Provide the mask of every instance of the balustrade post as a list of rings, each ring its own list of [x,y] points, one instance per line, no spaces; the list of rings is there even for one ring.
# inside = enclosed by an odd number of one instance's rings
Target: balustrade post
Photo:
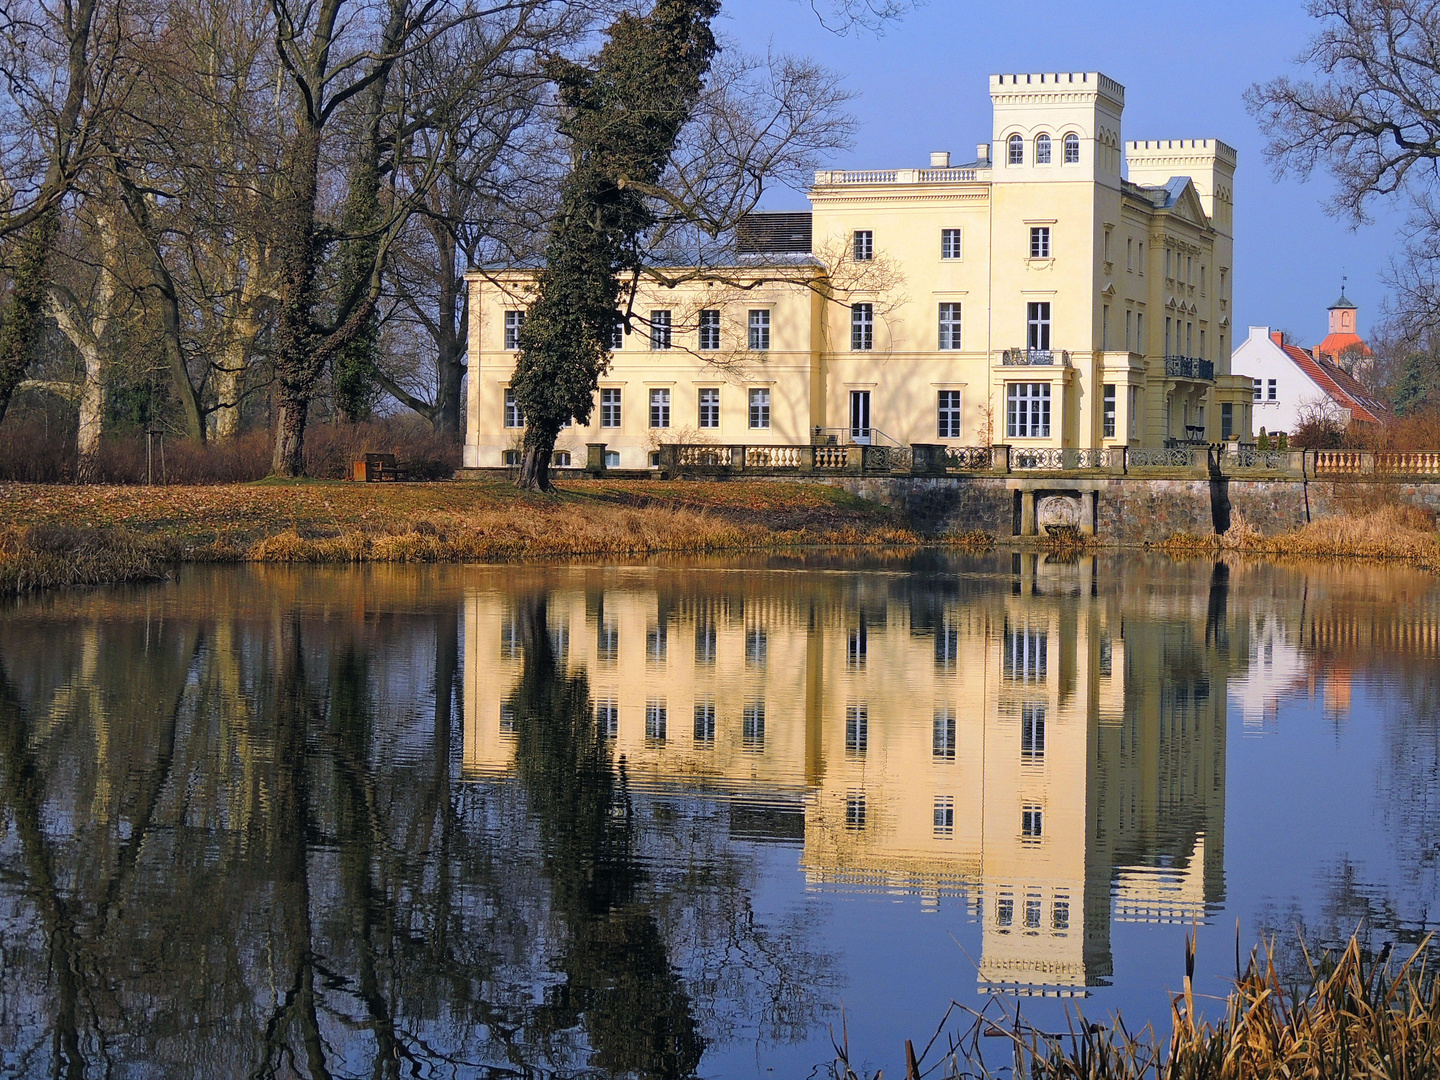
[[[1306,474],[1306,451],[1300,450],[1286,450],[1287,462],[1287,472],[1293,474],[1297,473],[1303,479]]]
[[[658,458],[658,471],[660,479],[670,479],[676,476],[678,461],[678,444],[672,443],[660,444],[657,450]]]
[[[944,446],[935,444],[912,444],[911,449],[912,454],[911,475],[916,476],[940,475],[944,473],[944,458],[945,450]]]
[[[864,453],[865,447],[861,445],[846,445],[845,449],[846,461],[845,471],[849,473],[860,474],[864,473]]]
[[[815,448],[812,444],[799,447],[797,468],[800,473],[813,473],[815,468]]]
[[[746,463],[746,447],[742,445],[730,446],[731,456],[730,471],[733,473],[740,473],[745,471]]]
[[[1007,444],[997,444],[991,447],[992,452],[991,461],[992,469],[998,473],[1007,474],[1011,472],[1011,447]]]
[[[1376,472],[1376,456],[1374,452],[1368,451],[1360,452],[1359,459],[1360,472],[1363,474],[1374,475]]]

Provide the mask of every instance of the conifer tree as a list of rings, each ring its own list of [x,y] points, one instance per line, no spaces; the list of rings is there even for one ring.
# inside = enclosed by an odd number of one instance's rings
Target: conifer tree
[[[588,424],[600,378],[609,363],[608,343],[619,318],[620,273],[638,265],[640,244],[656,219],[644,195],[634,185],[653,188],[664,173],[681,131],[696,105],[717,46],[709,23],[719,11],[719,0],[659,0],[646,16],[623,14],[612,24],[591,68],[566,60],[551,61],[548,73],[557,87],[565,118],[560,129],[571,145],[571,167],[562,184],[560,208],[546,248],[546,264],[537,277],[537,292],[519,336],[520,350],[513,385],[517,404],[527,420],[519,485],[530,490],[550,491],[549,462],[560,428],[572,419]]]

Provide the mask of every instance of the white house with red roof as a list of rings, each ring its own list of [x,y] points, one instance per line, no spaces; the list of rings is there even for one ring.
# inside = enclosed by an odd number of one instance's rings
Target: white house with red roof
[[[1343,293],[1329,309],[1330,332],[1323,342],[1308,351],[1284,340],[1283,332],[1264,326],[1249,326],[1249,334],[1232,353],[1232,373],[1253,379],[1252,431],[1272,434],[1294,432],[1304,416],[1319,407],[1341,423],[1386,425],[1394,414],[1356,376],[1367,372],[1370,352],[1356,331],[1357,308]]]

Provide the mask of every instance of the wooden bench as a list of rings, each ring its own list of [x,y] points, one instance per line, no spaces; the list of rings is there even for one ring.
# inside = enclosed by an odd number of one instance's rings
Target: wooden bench
[[[351,480],[367,482],[391,482],[406,479],[408,473],[398,467],[394,454],[366,453],[363,460],[353,462]]]

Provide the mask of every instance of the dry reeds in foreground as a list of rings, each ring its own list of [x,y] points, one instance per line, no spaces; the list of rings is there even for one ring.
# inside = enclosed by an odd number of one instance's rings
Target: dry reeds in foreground
[[[1149,1027],[1133,1035],[1118,1016],[1112,1025],[1088,1024],[1077,1015],[1069,1032],[1041,1033],[1023,1023],[1017,1008],[995,1016],[996,1003],[977,1011],[955,1003],[950,1010],[970,1016],[972,1023],[937,1049],[941,1033],[917,1057],[907,1041],[907,1076],[983,1080],[1004,1076],[1034,1080],[1428,1080],[1440,1076],[1440,987],[1425,962],[1429,938],[1403,963],[1392,964],[1389,945],[1369,960],[1355,936],[1340,953],[1311,963],[1308,986],[1290,988],[1275,968],[1273,948],[1253,954],[1212,1024],[1197,1009],[1187,972],[1184,992],[1172,1001],[1172,1034],[1163,1044]],[[831,1071],[836,1080],[859,1080],[842,1040]],[[1193,952],[1187,958],[1187,968],[1193,971]],[[938,1060],[924,1063],[938,1049]]]
[[[1355,514],[1319,519],[1291,532],[1267,536],[1252,527],[1240,513],[1234,514],[1228,531],[1222,535],[1198,536],[1183,533],[1169,538],[1158,546],[1176,554],[1239,552],[1279,556],[1364,558],[1407,561],[1430,569],[1440,569],[1440,535],[1436,532],[1434,515],[1411,505],[1386,505]]]
[[[0,598],[65,586],[112,584],[156,579],[162,576],[162,556],[154,546],[121,529],[79,529],[62,526],[44,526],[0,532]]]

